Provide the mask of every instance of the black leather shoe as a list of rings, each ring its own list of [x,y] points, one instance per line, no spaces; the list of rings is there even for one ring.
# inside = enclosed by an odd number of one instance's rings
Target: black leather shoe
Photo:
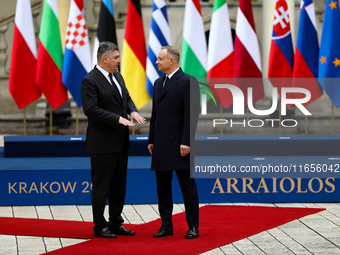
[[[113,233],[106,228],[101,229],[103,230],[97,231],[94,233],[94,236],[102,238],[117,238],[116,234]]]
[[[190,227],[188,231],[185,238],[188,239],[198,238],[199,237],[199,233],[198,228],[194,227]]]
[[[109,229],[111,232],[117,235],[132,236],[136,235],[135,234],[135,232],[130,230],[128,230],[122,225],[118,225],[120,226],[110,226]]]
[[[173,229],[172,227],[168,227],[162,226],[157,233],[156,233],[152,236],[155,238],[165,237],[168,236],[173,235]]]

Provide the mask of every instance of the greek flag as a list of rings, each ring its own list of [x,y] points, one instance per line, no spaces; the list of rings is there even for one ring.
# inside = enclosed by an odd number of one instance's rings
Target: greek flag
[[[163,75],[163,73],[159,71],[156,64],[157,58],[162,46],[166,46],[171,45],[170,29],[166,9],[166,4],[165,0],[153,0],[153,8],[151,26],[149,34],[148,48],[148,52],[146,68],[146,73],[147,77],[146,86],[147,91],[152,98],[153,94],[153,84],[155,80],[159,77]]]

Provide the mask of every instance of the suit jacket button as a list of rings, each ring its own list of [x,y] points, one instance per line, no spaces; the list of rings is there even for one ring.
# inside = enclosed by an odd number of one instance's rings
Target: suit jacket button
[[[162,130],[159,128],[158,131],[159,132]]]
[[[161,117],[161,114],[158,114],[158,117]]]
[[[161,101],[163,100],[159,100],[159,103],[163,102]]]

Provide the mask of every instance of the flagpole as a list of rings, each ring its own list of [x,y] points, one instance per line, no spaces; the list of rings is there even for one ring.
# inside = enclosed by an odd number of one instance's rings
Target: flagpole
[[[249,108],[247,108],[246,116],[247,124],[247,135],[249,135],[249,124],[248,126],[249,118]]]
[[[23,135],[26,136],[26,107],[24,107],[23,110]]]
[[[220,106],[220,119],[222,119],[223,115],[223,111],[222,104]],[[223,127],[224,126],[220,125],[220,134],[223,134]]]
[[[76,135],[79,135],[79,108],[77,105],[76,110]]]
[[[332,102],[332,111],[331,126],[332,134],[334,134],[334,105]]]
[[[307,136],[308,132],[308,117],[309,116],[305,115],[305,133]],[[306,108],[307,110],[307,105]]]
[[[49,134],[52,135],[53,134],[52,129],[53,125],[52,124],[53,119],[52,114],[52,108],[50,105],[50,112],[49,116],[50,114],[49,118],[50,126]]]
[[[281,134],[281,117],[282,119],[281,112],[281,101],[282,100],[278,99],[279,109],[279,134]]]

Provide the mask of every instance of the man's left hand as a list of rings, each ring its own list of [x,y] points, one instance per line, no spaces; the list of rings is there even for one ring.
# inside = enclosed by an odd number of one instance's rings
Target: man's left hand
[[[131,122],[135,122],[133,121],[136,120],[138,124],[143,125],[146,123],[146,119],[144,117],[140,116],[141,115],[137,112],[133,112],[130,114]]]
[[[180,145],[180,152],[182,157],[187,156],[185,155],[189,154],[190,150],[190,146],[184,145]]]

